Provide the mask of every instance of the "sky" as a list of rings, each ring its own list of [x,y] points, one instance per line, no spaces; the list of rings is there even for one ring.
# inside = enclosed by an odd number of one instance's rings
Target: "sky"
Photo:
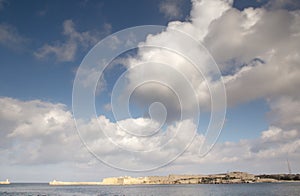
[[[300,151],[300,53],[300,2],[295,0],[157,0],[39,1],[0,0],[0,180],[9,179],[14,182],[47,182],[55,179],[65,181],[98,181],[105,177],[116,176],[138,176],[180,174],[207,174],[231,171],[243,171],[256,174],[267,173],[288,173],[287,158],[293,173],[299,173]]]

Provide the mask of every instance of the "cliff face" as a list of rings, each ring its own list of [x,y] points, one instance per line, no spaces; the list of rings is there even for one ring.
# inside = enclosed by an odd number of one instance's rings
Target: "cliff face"
[[[197,184],[204,183],[202,184],[217,183],[246,183],[257,182],[258,178],[251,174],[250,174],[243,172],[231,172],[226,174],[210,175],[177,175],[161,176],[157,176],[141,177],[135,178],[128,176],[123,177],[107,178],[103,179],[102,184],[105,185],[122,185],[145,184]]]

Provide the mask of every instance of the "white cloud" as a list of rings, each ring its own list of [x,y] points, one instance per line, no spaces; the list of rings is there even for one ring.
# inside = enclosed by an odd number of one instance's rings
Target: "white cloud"
[[[87,152],[78,137],[71,114],[63,104],[55,104],[38,100],[28,101],[22,101],[10,98],[0,98],[0,105],[2,109],[0,113],[1,132],[0,143],[0,157],[2,164],[32,165],[75,163],[82,169],[80,165],[84,165],[85,170],[94,170],[99,162]],[[190,173],[194,171],[200,173],[223,172],[227,170],[239,170],[257,173],[264,172],[286,172],[286,158],[289,157],[293,171],[299,171],[298,163],[300,159],[300,142],[298,130],[284,130],[273,125],[267,130],[262,132],[261,137],[254,140],[244,140],[237,142],[230,142],[218,143],[212,151],[204,158],[197,155],[204,138],[204,135],[197,135],[188,150],[173,163],[167,167],[158,170],[162,172]],[[189,120],[183,121],[168,127],[165,134],[161,134],[150,137],[138,137],[128,134],[121,129],[117,123],[111,122],[102,115],[87,123],[77,122],[83,132],[79,132],[94,154],[101,155],[102,160],[127,168],[136,169],[143,167],[150,167],[171,159],[173,155],[181,151],[190,137],[191,132],[186,131],[195,129],[195,125]],[[150,156],[146,153],[133,156],[133,152],[122,150],[111,142],[104,134],[104,131],[115,142],[128,149],[135,150],[144,150],[160,146],[172,138],[171,145],[167,145],[163,150],[156,151]],[[128,119],[121,122],[122,126],[128,126],[134,130],[135,120],[142,124],[148,119]],[[179,137],[174,137],[177,133]],[[271,160],[273,164],[268,164]]]
[[[295,172],[299,171],[298,163],[300,159],[300,150],[299,152],[300,143],[299,134],[294,130],[286,131],[276,127],[270,127],[269,130],[263,131],[261,137],[256,139],[242,140],[238,142],[230,142],[218,143],[206,157],[200,158],[195,155],[192,148],[173,164],[178,166],[178,169],[186,172],[190,172],[190,169],[197,172],[204,173],[231,171],[247,171],[253,173],[286,173],[288,172],[286,160],[288,157],[292,166],[292,171]],[[189,169],[185,169],[188,165]],[[196,151],[197,147],[193,150]],[[197,167],[196,171],[194,167]],[[268,163],[272,162],[272,164]]]
[[[223,74],[227,93],[228,102],[230,106],[240,104],[259,99],[274,100],[279,99],[283,96],[296,101],[300,99],[298,87],[300,85],[299,72],[300,70],[298,65],[300,61],[299,48],[300,31],[299,18],[300,14],[298,10],[291,11],[287,10],[267,10],[264,8],[248,8],[242,11],[230,7],[230,2],[220,0],[204,1],[193,1],[193,7],[191,13],[191,22],[182,22],[176,21],[168,24],[169,28],[174,28],[192,35],[196,39],[202,41],[209,50],[218,64]],[[186,74],[190,78],[197,78],[192,82],[194,88],[199,90],[198,92],[199,102],[201,106],[209,104],[209,92],[206,86],[209,81],[202,81],[201,76],[197,76],[195,71],[189,69],[188,63],[181,59],[170,53],[155,49],[151,50],[145,50],[141,49],[136,60],[139,62],[156,61],[171,65],[182,73]],[[167,31],[159,35],[153,36],[147,39],[147,43],[159,43],[166,47],[185,49],[189,52],[191,47],[185,41],[180,39]],[[166,78],[164,72],[155,71],[156,77]],[[218,81],[213,86],[218,89]],[[133,73],[130,78],[135,81]],[[204,70],[210,68],[204,66]],[[131,61],[132,65],[137,62]],[[294,111],[294,115],[299,111]],[[173,43],[171,40],[177,40]],[[173,80],[171,77],[169,81]]]
[[[297,130],[293,130],[285,131],[277,127],[270,127],[270,129],[262,132],[262,138],[263,140],[272,141],[289,140],[290,140],[298,136]]]
[[[226,142],[217,144],[211,153],[203,158],[197,157],[199,147],[203,140],[203,135],[196,135],[195,141],[190,147],[170,168],[174,167],[176,172],[185,171],[223,172],[227,170],[242,170],[256,173],[263,172],[286,172],[286,159],[288,155],[294,171],[299,171],[300,151],[299,126],[300,122],[299,65],[300,60],[299,47],[300,38],[299,11],[276,10],[260,8],[254,9],[250,8],[240,11],[229,7],[232,2],[217,0],[208,0],[198,1],[194,0],[191,15],[191,22],[173,22],[169,24],[169,28],[174,28],[190,34],[197,40],[203,41],[217,61],[223,73],[230,105],[234,105],[258,99],[266,99],[270,106],[270,126],[268,130],[262,131],[261,136],[253,140],[244,140],[237,142]],[[0,98],[1,148],[1,159],[20,164],[54,163],[75,160],[82,163],[93,162],[87,155],[85,151],[79,148],[81,144],[76,134],[71,114],[64,105],[37,101],[23,101],[7,98]],[[102,155],[105,161],[116,163],[133,168],[139,167],[141,163],[150,166],[157,164],[160,160],[167,160],[181,149],[190,135],[183,132],[163,151],[158,152],[153,156],[132,156],[111,143],[99,129],[99,125],[111,139],[126,148],[133,150],[143,150],[159,146],[174,135],[177,128],[182,125],[182,130],[195,130],[195,124],[189,119],[179,122],[173,119],[173,123],[166,129],[169,134],[161,137],[141,138],[125,133],[120,128],[117,123],[112,122],[103,115],[86,123],[79,122],[79,127],[83,128],[82,136],[89,144],[92,150]],[[128,75],[131,82],[137,82],[141,78],[138,72],[134,69],[137,63],[146,62],[157,62],[169,64],[172,68],[188,77],[198,94],[197,101],[203,105],[209,104],[209,92],[205,83],[211,80],[205,81],[184,58],[171,52],[158,49],[146,49],[140,48],[137,58],[131,58],[126,62],[127,68],[132,68]],[[88,32],[79,33],[75,30],[72,21],[65,21],[64,26],[64,34],[68,37],[67,42],[56,45],[46,45],[36,55],[46,56],[53,53],[61,60],[72,60],[79,46],[87,47],[95,41]],[[146,105],[158,98],[176,113],[178,108],[176,97],[164,87],[146,86],[137,90],[136,95],[140,102]],[[164,33],[147,37],[146,43],[159,43],[163,46],[188,51],[192,53],[193,49],[185,40],[179,39],[167,29]],[[151,64],[147,71],[147,76],[166,81],[176,87],[179,92],[185,93],[186,87],[176,76],[167,74],[169,70]],[[135,131],[144,131],[135,124],[145,125],[149,119],[141,118],[137,119],[124,119],[118,123]],[[183,102],[187,109],[195,105],[187,99]],[[64,49],[74,48],[59,57],[59,52],[63,53]],[[218,88],[218,80],[214,85]],[[209,72],[209,67],[204,71]]]
[[[277,99],[271,100],[269,102],[270,108],[271,110],[268,114],[269,117],[272,124],[276,125],[285,129],[298,129],[299,131],[300,121],[300,115],[299,117],[300,111],[300,102],[298,98],[297,99],[290,97],[284,97],[284,96]]]
[[[175,19],[181,17],[182,17],[181,8],[183,1],[181,0],[164,0],[159,4],[159,8],[160,12],[164,14],[166,18],[171,19]]]
[[[248,8],[242,11],[230,7],[231,2],[219,0],[205,1],[198,1],[194,0],[191,13],[190,22],[182,22],[176,21],[168,24],[169,28],[174,28],[192,35],[197,40],[202,41],[209,50],[220,67],[223,74],[227,91],[228,101],[230,106],[258,99],[271,99],[283,96],[290,96],[299,100],[299,94],[298,87],[300,83],[298,66],[300,59],[299,51],[300,33],[300,15],[299,11],[277,10],[267,10],[263,8]],[[149,50],[140,49],[138,57],[135,61],[131,61],[131,63],[152,61],[165,63],[177,69],[191,78],[197,78],[192,82],[194,88],[199,89],[198,94],[203,100],[198,100],[205,105],[210,103],[204,100],[209,100],[209,93],[206,85],[209,81],[204,82],[201,76],[197,76],[194,70],[190,70],[187,62],[179,58],[174,54],[157,49]],[[155,43],[160,43],[163,47],[179,48],[189,52],[191,47],[184,41],[173,35],[171,31],[167,31],[158,35],[149,37],[146,42],[150,44]],[[156,71],[154,74],[158,77],[165,77],[163,72]],[[134,75],[132,74],[130,79],[134,80]],[[204,66],[204,70],[210,68]],[[218,88],[217,82],[214,87]]]
[[[177,21],[169,23],[166,31],[156,35],[149,35],[144,43],[141,43],[137,56],[127,59],[126,65],[128,69],[126,78],[129,80],[128,89],[136,88],[132,97],[142,106],[148,106],[155,101],[160,102],[165,106],[168,114],[167,121],[178,120],[181,114],[185,114],[184,118],[193,116],[199,104],[202,109],[209,110],[211,106],[211,92],[222,92],[221,86],[215,85],[214,77],[218,70],[213,69],[213,64],[205,50],[199,49],[198,40],[202,41],[209,31],[209,27],[211,23],[219,18],[229,9],[232,2],[214,0],[216,1],[193,1],[193,9],[192,7],[190,22],[181,22]],[[188,54],[187,58],[197,59],[197,65],[200,65],[200,71],[189,61],[182,54]],[[135,88],[135,85],[147,80],[158,81],[158,83],[145,84]],[[143,45],[152,45],[159,46],[162,48],[143,48]],[[220,100],[214,103],[215,108],[217,104],[222,105],[222,96],[217,96]],[[192,35],[195,40],[191,41],[187,40],[188,35]],[[187,33],[187,36],[183,36],[174,30]],[[170,48],[177,52],[170,51],[164,48]],[[145,65],[141,69],[138,65]],[[142,75],[140,73],[147,73]]]
[[[300,16],[298,11],[290,11],[284,10],[268,11],[262,8],[253,9],[249,8],[241,12],[234,9],[229,10],[220,18],[211,24],[209,32],[205,39],[205,45],[207,46],[225,74],[229,73],[225,78],[225,82],[229,104],[233,105],[261,98],[274,98],[284,96],[300,97],[297,88],[299,84],[299,70],[297,65],[299,61],[299,47],[298,43],[300,38],[299,34],[300,30],[298,22]]]
[[[284,160],[289,147],[295,149],[299,142],[299,99],[300,73],[299,64],[300,60],[299,47],[300,40],[299,9],[294,11],[281,9],[250,8],[240,11],[230,7],[232,1],[212,0],[195,1],[194,0],[189,23],[176,21],[169,23],[166,31],[160,34],[148,37],[146,43],[150,45],[158,43],[164,47],[169,47],[177,50],[194,51],[186,40],[182,40],[169,29],[173,28],[185,32],[204,43],[220,66],[227,91],[228,102],[230,106],[246,103],[258,99],[266,99],[270,105],[270,131],[263,132],[263,136],[256,141],[251,140],[233,144],[238,150],[234,156],[229,155],[237,150],[228,148],[228,157],[225,156],[227,152],[221,150],[220,157],[214,158],[228,162],[239,160],[243,161],[252,158],[259,163],[267,161],[266,156],[270,153],[272,159]],[[209,92],[206,84],[211,82],[208,75],[207,82],[193,70],[186,61],[174,53],[155,48],[145,49],[141,47],[136,58],[130,58],[126,64],[129,69],[128,79],[133,83],[138,83],[140,75],[135,72],[134,68],[138,63],[157,62],[169,65],[177,71],[185,75],[190,79],[194,89],[197,89],[198,100],[201,106],[209,105]],[[158,87],[155,87],[156,91],[149,87],[145,87],[135,90],[140,102],[149,102],[149,97],[156,95],[163,104],[166,99],[166,105],[172,103],[174,98]],[[170,84],[176,84],[176,90],[180,91],[183,87],[176,77],[163,69],[158,69],[152,64],[145,69],[148,77],[152,77],[160,81],[166,81]],[[212,86],[218,90],[221,81],[215,81]],[[209,66],[204,63],[204,72],[209,70]],[[295,160],[298,160],[299,153],[295,151]],[[167,107],[176,108],[176,101],[175,104]],[[225,143],[223,147],[231,147]],[[248,149],[256,149],[256,153]],[[257,150],[256,142],[260,149]]]
[[[271,0],[264,6],[268,9],[287,9],[292,10],[299,9],[300,7],[300,2],[297,0]]]
[[[300,95],[298,88],[300,84],[299,53],[300,32],[299,19],[299,11],[278,10],[259,8],[256,9],[248,8],[242,11],[234,9],[230,9],[223,13],[221,17],[214,21],[209,26],[209,30],[204,39],[204,43],[209,49],[219,65],[224,75],[224,80],[226,88],[229,106],[245,103],[257,99],[264,99],[269,103],[271,111],[268,113],[270,126],[269,130],[262,132],[262,137],[254,141],[249,140],[244,143],[236,144],[237,152],[230,150],[233,155],[229,156],[227,160],[234,159],[235,155],[242,162],[241,164],[246,165],[253,160],[253,164],[266,171],[272,171],[276,170],[285,172],[286,165],[285,161],[288,156],[292,157],[295,165],[299,158],[299,152],[296,150],[299,145],[299,121],[298,117],[300,113],[299,106]],[[278,161],[272,168],[267,168],[262,165],[269,160]],[[224,158],[226,153],[219,149]],[[214,151],[219,150],[216,147]]]
[[[89,149],[103,161],[115,167],[130,170],[144,170],[165,165],[167,163],[184,151],[193,137],[195,132],[195,125],[189,120],[182,121],[167,127],[165,131],[160,130],[156,135],[155,130],[159,128],[158,124],[148,119],[141,118],[135,119],[127,119],[114,123],[102,116],[97,119],[93,119],[87,124],[81,124],[79,128],[82,137]],[[147,136],[142,136],[139,135],[149,135]]]
[[[23,46],[28,40],[19,34],[19,33],[15,27],[7,24],[0,24],[0,44],[12,49],[19,49],[23,47]]]
[[[65,105],[61,104],[56,104],[45,102],[38,100],[26,101],[22,101],[10,98],[1,98],[0,101],[1,109],[0,114],[1,132],[1,149],[7,149],[6,154],[0,156],[4,159],[6,158],[8,162],[16,164],[32,164],[55,163],[63,161],[75,160],[75,154],[76,150],[80,151],[80,145],[76,147],[74,144],[79,143],[74,127],[74,125],[71,113],[67,110]]]
[[[36,57],[41,59],[46,57],[50,55],[54,55],[57,59],[59,61],[66,62],[75,60],[76,55],[79,49],[86,49],[92,46],[98,42],[99,41],[100,41],[101,36],[108,34],[111,30],[111,25],[106,23],[103,28],[103,32],[95,32],[91,31],[79,32],[76,30],[74,22],[71,20],[65,20],[63,23],[63,30],[62,34],[66,37],[66,41],[62,42],[58,41],[53,44],[45,44],[40,48],[34,54]]]
[[[0,151],[1,159],[10,164],[26,165],[47,164],[55,164],[69,162],[88,163],[94,159],[88,154],[76,131],[71,113],[67,110],[65,105],[45,102],[39,100],[25,101],[9,98],[0,98],[0,122],[1,126]],[[157,124],[149,119],[127,119],[114,123],[103,116],[99,116],[86,123],[80,120],[76,122],[82,138],[91,150],[103,160],[111,164],[116,162],[116,166],[133,169],[155,166],[167,162],[183,150],[193,136],[195,127],[191,121],[185,120],[167,128],[166,132],[147,137],[139,137],[126,132],[124,128],[131,131],[135,134],[148,133],[159,128]],[[152,149],[157,149],[153,157],[146,153]],[[133,151],[142,151],[134,155]],[[133,158],[137,161],[132,162]]]

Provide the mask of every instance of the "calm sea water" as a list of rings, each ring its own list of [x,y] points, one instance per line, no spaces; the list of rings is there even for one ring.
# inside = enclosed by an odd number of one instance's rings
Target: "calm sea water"
[[[270,183],[248,184],[209,184],[187,185],[143,185],[121,186],[50,186],[46,184],[17,183],[9,185],[0,185],[0,195],[11,195],[15,196],[22,195],[30,195],[35,196],[40,195],[76,195],[80,196],[85,195],[176,195],[180,196],[185,195],[263,195],[300,195],[300,182],[289,182],[285,183]]]

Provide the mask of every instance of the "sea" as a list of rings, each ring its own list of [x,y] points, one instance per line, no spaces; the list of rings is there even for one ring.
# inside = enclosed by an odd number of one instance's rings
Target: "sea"
[[[280,183],[265,183],[243,184],[198,184],[176,185],[140,185],[118,186],[51,186],[46,183],[13,183],[9,185],[0,185],[0,196],[24,196],[22,195],[31,196],[46,196],[59,195],[74,196],[97,195],[109,196],[126,195],[141,195],[166,196],[170,195],[174,196],[197,195],[231,195],[229,196],[238,195],[257,195],[261,196],[268,195],[277,195],[284,196],[293,195],[300,196],[300,182],[282,182]]]

